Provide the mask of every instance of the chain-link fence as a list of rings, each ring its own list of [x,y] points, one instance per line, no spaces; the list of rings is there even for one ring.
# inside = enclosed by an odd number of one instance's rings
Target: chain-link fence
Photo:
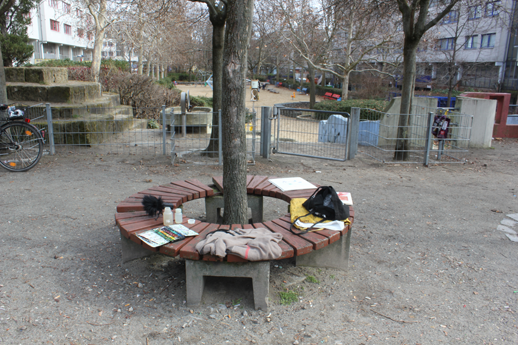
[[[176,112],[172,109],[166,109],[166,122],[171,124],[167,126],[167,132],[171,139],[173,159],[178,163],[183,164],[206,164],[210,165],[215,164],[221,165],[223,159],[222,146],[222,142],[218,139],[222,137],[221,116],[221,111],[216,112],[212,112],[210,108],[195,108],[194,111],[183,114]],[[252,111],[246,113],[245,125],[247,144],[247,160],[248,164],[255,164],[255,156],[256,150],[259,144],[256,140],[256,128],[257,116],[256,112]]]
[[[464,163],[464,156],[468,151],[473,117],[449,110],[439,109],[435,112],[428,112],[424,109],[416,109],[416,113],[404,115],[384,113],[370,110],[368,114],[372,114],[373,119],[362,117],[359,124],[358,151],[384,163],[422,163],[426,164],[447,163]],[[443,127],[447,130],[440,132]]]
[[[32,120],[31,123],[40,128],[45,130],[46,149],[52,154],[65,152],[76,153],[123,154],[135,154],[148,156],[152,155],[169,154],[171,150],[171,140],[166,137],[164,127],[160,122],[161,116],[165,109],[164,107],[148,108],[135,108],[128,106],[102,107],[86,106],[76,107],[66,105],[62,106],[41,106],[37,112],[45,112],[45,116]],[[33,113],[27,112],[28,117],[32,119]]]
[[[104,107],[91,107],[51,106],[42,104],[28,109],[26,115],[36,127],[44,130],[46,153],[86,153],[154,156],[159,155],[170,155],[173,163],[184,164],[222,164],[222,148],[218,139],[221,135],[219,123],[221,123],[221,112],[212,112],[211,108],[198,108],[194,111],[183,114],[173,108],[158,107],[154,108],[139,108],[127,106]],[[249,164],[255,164],[256,140],[256,112],[250,112],[246,114],[247,159]],[[219,121],[213,123],[214,116]]]

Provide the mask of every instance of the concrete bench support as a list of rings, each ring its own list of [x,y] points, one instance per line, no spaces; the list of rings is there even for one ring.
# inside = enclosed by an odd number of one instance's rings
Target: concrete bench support
[[[324,268],[333,268],[347,271],[348,267],[349,256],[350,240],[352,229],[350,229],[345,236],[341,236],[339,240],[331,244],[326,247],[301,256],[296,256],[296,266],[304,266]]]
[[[136,243],[125,237],[121,233],[120,237],[121,237],[122,261],[123,264],[133,260],[153,255],[156,252],[153,252]]]
[[[204,281],[206,276],[226,277],[233,277],[252,278],[255,309],[261,309],[266,312],[268,305],[269,283],[270,271],[270,261],[262,262],[233,263],[223,262],[209,262],[203,261],[185,260],[186,270],[186,283],[187,305],[192,306],[199,305],[201,301],[204,287]]]
[[[224,208],[224,200],[222,195],[216,195],[216,196],[205,197],[206,215],[206,222],[210,223],[214,223],[221,224],[222,222],[221,209]],[[263,220],[263,196],[250,194],[247,194],[248,202],[248,206],[252,212],[252,216],[251,223],[261,223]]]

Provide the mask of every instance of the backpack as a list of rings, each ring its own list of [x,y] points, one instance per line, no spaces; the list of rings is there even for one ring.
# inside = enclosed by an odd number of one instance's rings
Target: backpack
[[[317,224],[327,220],[344,220],[349,218],[349,207],[343,204],[332,186],[320,186],[315,191],[302,205],[308,212],[306,215],[298,217],[292,224],[292,225],[299,219],[310,214],[321,218],[323,219],[315,223],[309,228],[303,231],[302,233],[307,233]]]

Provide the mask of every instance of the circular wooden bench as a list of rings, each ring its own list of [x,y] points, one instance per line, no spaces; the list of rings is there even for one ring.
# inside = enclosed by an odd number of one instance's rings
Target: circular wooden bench
[[[211,255],[200,255],[194,247],[211,232],[220,229],[237,229],[266,228],[273,232],[282,234],[283,239],[279,244],[283,252],[277,260],[295,257],[297,265],[304,266],[337,268],[343,270],[347,269],[351,231],[354,218],[354,210],[350,206],[350,217],[351,225],[346,225],[343,231],[322,230],[299,235],[291,232],[291,220],[289,214],[274,220],[247,224],[223,225],[196,220],[194,224],[187,224],[188,217],[184,216],[183,224],[200,234],[195,237],[190,237],[183,240],[155,248],[150,247],[139,239],[136,234],[162,225],[162,217],[155,219],[146,215],[141,204],[144,195],[151,195],[162,198],[165,202],[172,203],[177,207],[189,201],[200,198],[212,198],[224,191],[222,177],[212,177],[217,190],[194,179],[172,182],[168,185],[156,186],[132,195],[118,204],[115,220],[120,230],[123,263],[138,258],[158,253],[174,257],[178,256],[186,260],[187,301],[189,305],[197,305],[201,300],[204,276],[222,276],[249,277],[253,279],[255,308],[266,309],[269,283],[269,262],[251,262],[229,253],[224,259]],[[283,192],[268,181],[272,176],[247,175],[247,194],[281,199],[289,203],[292,198],[307,198],[313,193],[314,189]],[[235,263],[239,265],[226,265],[226,263]]]

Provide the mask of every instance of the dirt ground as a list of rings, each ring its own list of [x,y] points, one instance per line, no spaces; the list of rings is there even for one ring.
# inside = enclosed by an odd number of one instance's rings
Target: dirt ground
[[[170,165],[169,158],[74,153],[43,157],[41,163],[27,173],[11,173],[0,169],[1,212],[0,219],[0,344],[334,344],[518,344],[518,308],[517,243],[511,242],[497,227],[507,214],[518,214],[518,140],[494,141],[494,149],[471,150],[464,165],[442,165],[426,168],[420,165],[382,165],[362,155],[348,162],[334,162],[274,154],[270,162],[258,157],[255,166],[249,166],[249,174],[273,175],[281,177],[296,176],[352,193],[356,215],[352,233],[349,271],[295,267],[293,260],[271,263],[270,311],[254,311],[251,281],[235,279],[207,279],[202,305],[191,309],[185,305],[185,270],[182,260],[156,256],[121,265],[120,236],[114,221],[115,206],[132,193],[175,180],[196,178],[205,183],[211,183],[211,176],[223,174],[216,166]],[[265,219],[274,219],[285,213],[287,204],[279,200],[266,199]],[[185,204],[186,215],[204,220],[204,204],[197,201]],[[291,292],[299,300],[289,305],[281,304],[280,292]]]
[[[309,102],[309,95],[299,94],[289,89],[281,87],[276,87],[273,85],[267,85],[266,89],[271,89],[276,91],[279,93],[273,93],[267,90],[260,90],[259,95],[259,100],[255,102],[251,101],[250,86],[247,86],[247,94],[246,107],[250,109],[258,109],[262,106],[272,106],[277,103],[294,102]],[[190,96],[199,96],[212,97],[212,90],[209,86],[191,85],[179,85],[178,88],[182,91],[189,91]],[[317,101],[321,100],[321,96],[317,96]],[[258,113],[260,113],[259,109]]]

